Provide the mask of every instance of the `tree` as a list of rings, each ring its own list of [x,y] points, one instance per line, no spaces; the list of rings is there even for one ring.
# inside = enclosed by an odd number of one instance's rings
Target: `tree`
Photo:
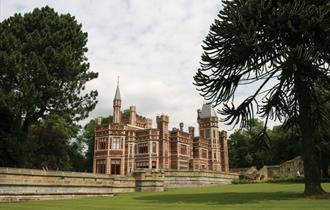
[[[7,110],[13,121],[17,135],[17,141],[23,145],[27,142],[29,128],[39,120],[53,114],[60,115],[68,120],[75,121],[86,118],[89,112],[95,108],[96,102],[97,91],[84,92],[86,83],[87,82],[97,77],[97,73],[88,70],[89,64],[85,55],[87,51],[87,33],[83,32],[81,24],[78,24],[74,17],[69,14],[59,14],[47,6],[40,9],[34,9],[33,12],[22,15],[16,14],[0,23],[0,62],[1,66],[0,70],[0,106]],[[24,166],[24,158],[19,161],[20,166]],[[7,136],[0,136],[2,142]]]
[[[18,144],[17,139],[14,135],[16,124],[15,126],[14,116],[10,113],[6,107],[0,106],[0,165],[1,167],[8,166],[16,166],[17,162],[16,158],[20,153],[20,151],[16,148]]]
[[[28,164],[27,167],[32,168],[46,168],[52,170],[64,170],[85,171],[85,158],[82,150],[83,146],[82,142],[77,137],[79,127],[76,125],[68,122],[60,116],[55,115],[51,115],[31,127],[26,145],[29,149],[25,156]]]
[[[234,168],[248,167],[255,166],[259,169],[265,165],[277,165],[301,155],[301,145],[300,134],[296,128],[292,128],[289,130],[284,129],[282,126],[274,126],[273,129],[268,129],[267,132],[269,135],[270,145],[266,145],[264,141],[260,141],[258,137],[259,133],[263,130],[264,126],[260,120],[254,119],[248,128],[243,128],[235,130],[229,137],[228,145],[230,166]]]
[[[264,127],[263,122],[257,119],[252,119],[250,123],[251,126],[248,128],[244,128],[236,130],[233,134],[230,135],[228,143],[230,167],[236,168],[256,166],[259,169],[263,167],[268,158],[269,152],[269,148],[261,140],[260,142],[258,136],[261,130],[262,131]]]
[[[271,142],[271,146],[268,155],[268,159],[266,164],[271,165],[280,164],[288,160],[290,160],[298,156],[301,156],[302,147],[301,146],[301,136],[299,130],[296,126],[292,127],[288,130],[288,129],[283,128],[283,126],[274,126],[269,132],[269,137]]]
[[[328,172],[330,164],[330,127],[329,122],[326,121],[328,120],[324,120],[321,124],[319,129],[321,134],[321,141],[319,147],[321,151],[321,159],[320,163],[321,173],[324,178],[328,178],[330,177]],[[326,88],[324,83],[322,84],[320,89],[318,90],[318,94],[320,98],[320,100],[324,102],[325,103],[320,103],[323,105],[323,109],[324,115],[329,116],[330,116],[330,102],[329,98],[330,96],[330,87]]]
[[[264,118],[267,126],[268,119],[284,121],[285,125],[289,127],[298,123],[302,136],[304,169],[305,179],[305,195],[317,195],[325,193],[321,187],[319,169],[320,151],[318,147],[320,136],[318,131],[321,121],[326,119],[321,102],[317,95],[317,90],[322,82],[329,89],[330,77],[329,63],[330,59],[330,23],[330,3],[326,0],[315,1],[311,0],[276,1],[266,0],[226,0],[214,24],[210,26],[210,31],[204,42],[201,66],[194,78],[195,83],[202,95],[216,106],[223,103],[220,113],[226,116],[224,120],[231,124],[241,123],[242,128],[247,126],[248,122],[256,114]],[[234,102],[234,95],[239,85],[255,84],[253,93],[236,106]]]

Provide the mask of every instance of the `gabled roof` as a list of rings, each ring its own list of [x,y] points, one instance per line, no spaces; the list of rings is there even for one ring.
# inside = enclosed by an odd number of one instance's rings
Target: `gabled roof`
[[[203,104],[202,109],[199,116],[201,118],[218,117],[217,116],[215,112],[214,109],[213,109],[211,104]]]

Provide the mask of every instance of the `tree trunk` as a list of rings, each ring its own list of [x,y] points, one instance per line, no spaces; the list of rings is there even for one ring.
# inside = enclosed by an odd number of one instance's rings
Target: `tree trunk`
[[[311,95],[311,91],[304,79],[298,72],[295,76],[296,90],[296,95],[298,100],[299,108],[299,124],[301,132],[302,137],[303,149],[304,173],[305,181],[305,189],[304,194],[307,196],[312,196],[324,194],[325,192],[322,188],[320,182],[320,170],[319,166],[320,160],[320,151],[318,151],[317,146],[318,136],[314,118],[313,117],[313,104]]]

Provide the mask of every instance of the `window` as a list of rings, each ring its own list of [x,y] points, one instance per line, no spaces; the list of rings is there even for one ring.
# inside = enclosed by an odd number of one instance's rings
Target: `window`
[[[201,157],[202,155],[202,158],[207,159],[207,150],[203,149],[202,149],[201,153],[202,153]]]
[[[114,175],[120,175],[120,168],[121,164],[119,163],[122,162],[118,159],[116,160],[111,160],[111,174]]]
[[[205,132],[205,138],[209,139],[210,137],[210,129],[206,129]]]
[[[112,139],[112,145],[111,149],[117,150],[120,149],[120,142],[121,144],[120,139],[121,138],[115,137]]]
[[[96,160],[96,173],[105,174],[106,172],[106,160],[104,159],[100,159],[102,160]]]
[[[100,150],[106,149],[107,147],[107,142],[106,138],[100,138],[98,141],[97,149]]]
[[[200,135],[203,139],[205,137],[204,134],[204,130],[200,130]]]
[[[156,153],[156,142],[152,142],[152,152],[155,153]]]
[[[214,129],[213,132],[213,138],[216,138],[216,133]]]
[[[157,164],[156,161],[152,161],[152,168],[156,168]]]
[[[146,143],[142,143],[138,145],[138,153],[141,154],[148,153],[148,144]]]
[[[136,162],[136,167],[139,168],[149,168],[149,162]]]
[[[187,155],[187,145],[181,144],[180,145],[180,154],[185,155]]]

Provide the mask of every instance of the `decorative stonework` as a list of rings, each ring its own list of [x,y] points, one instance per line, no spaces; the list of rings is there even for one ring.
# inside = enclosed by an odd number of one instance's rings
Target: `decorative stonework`
[[[95,140],[93,172],[119,176],[124,176],[129,175],[140,169],[167,170],[206,170],[218,172],[229,172],[227,138],[226,131],[220,131],[218,125],[218,117],[210,104],[204,104],[201,110],[197,110],[197,119],[199,126],[198,132],[199,136],[195,136],[194,127],[189,127],[188,132],[184,131],[184,124],[180,122],[180,129],[173,128],[171,131],[168,127],[169,117],[165,114],[161,114],[156,117],[157,128],[151,128],[152,120],[137,114],[136,107],[131,105],[128,110],[121,111],[121,101],[119,87],[118,85],[113,102],[113,123],[106,125],[102,125],[100,118],[97,118],[97,124],[95,132]],[[106,140],[106,144],[102,143]]]

